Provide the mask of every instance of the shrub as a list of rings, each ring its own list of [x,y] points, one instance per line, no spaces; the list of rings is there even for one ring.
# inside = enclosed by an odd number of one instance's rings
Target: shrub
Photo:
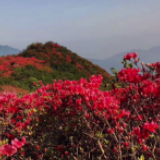
[[[103,91],[99,90],[102,80],[102,76],[91,76],[89,83],[85,78],[78,81],[61,80],[57,81],[55,80],[53,84],[44,85],[43,83],[38,82],[43,86],[30,95],[26,95],[20,98],[12,94],[3,94],[0,99],[1,111],[1,123],[2,137],[1,135],[2,144],[1,148],[2,158],[9,156],[16,159],[24,159],[28,158],[35,159],[57,159],[61,160],[74,159],[90,159],[95,160],[99,159],[103,160],[152,159],[160,159],[160,140],[159,120],[160,116],[159,112],[160,102],[159,97],[160,93],[159,67],[159,63],[147,64],[142,63],[142,68],[133,68],[127,61],[133,59],[132,64],[137,66],[138,59],[136,53],[129,53],[124,58],[124,67],[116,76],[117,81],[120,85],[123,81],[124,88],[119,88],[117,83],[112,85],[113,89],[110,91]],[[16,150],[13,145],[14,141],[23,145]],[[6,149],[7,144],[10,152],[8,155]]]

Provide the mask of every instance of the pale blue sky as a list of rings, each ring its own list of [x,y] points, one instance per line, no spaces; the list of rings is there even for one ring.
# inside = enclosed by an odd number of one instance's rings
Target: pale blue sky
[[[146,49],[160,44],[160,0],[0,0],[0,45],[7,45],[19,49],[25,49],[30,44],[34,42],[38,42],[55,41],[62,45],[63,45],[84,57],[102,59],[123,51],[141,48],[142,49]]]

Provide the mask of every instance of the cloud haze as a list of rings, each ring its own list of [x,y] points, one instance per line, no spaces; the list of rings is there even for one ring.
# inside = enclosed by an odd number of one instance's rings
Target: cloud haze
[[[160,12],[159,8],[160,4],[160,1],[142,0],[126,1],[128,0],[114,0],[110,1],[84,0],[58,0],[22,0],[6,0],[0,2],[0,38],[0,45],[8,45],[19,49],[23,49],[32,42],[38,42],[55,41],[78,53],[80,55],[84,57],[90,57],[99,59],[103,59],[122,51],[134,49],[146,49],[160,44],[160,20],[159,22]]]

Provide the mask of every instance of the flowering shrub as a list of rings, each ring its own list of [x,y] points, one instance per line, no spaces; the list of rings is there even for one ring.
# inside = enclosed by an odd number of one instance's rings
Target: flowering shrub
[[[25,137],[22,137],[22,141],[20,141],[16,138],[11,141],[11,146],[10,144],[6,144],[2,146],[0,146],[0,152],[2,153],[0,153],[2,157],[3,155],[12,156],[19,150],[16,149],[20,149],[23,145],[24,146],[26,140]]]
[[[72,61],[70,56],[68,55],[67,54],[66,60],[67,62],[71,62]]]
[[[100,74],[104,77],[103,81],[107,81],[108,82],[110,78],[110,75],[103,69],[98,66],[93,64],[89,61],[81,57],[69,50],[65,47],[61,46],[56,43],[50,42],[48,42],[44,44],[38,43],[32,44],[29,46],[28,46],[26,50],[19,54],[19,56],[24,57],[31,57],[33,56],[40,60],[44,60],[46,61],[46,65],[53,69],[55,72],[55,70],[59,71],[63,73],[66,73],[65,76],[61,76],[61,78],[59,79],[79,80],[80,78],[77,79],[76,77],[79,77],[79,74],[81,78],[86,78],[89,80],[89,78],[90,76],[87,75]],[[75,78],[70,78],[70,76],[72,76]]]
[[[60,160],[73,159],[90,159],[95,160],[99,159],[103,160],[125,160],[129,159],[133,160],[138,159],[153,159],[155,160],[160,158],[160,132],[159,128],[160,110],[160,79],[158,63],[154,64],[146,64],[142,63],[142,68],[138,68],[138,62],[137,54],[131,53],[124,56],[124,69],[117,74],[117,79],[120,83],[124,82],[124,87],[118,88],[114,85],[112,91],[102,91],[99,89],[103,79],[101,75],[91,77],[89,83],[85,78],[78,81],[60,80],[46,86],[40,81],[42,87],[36,90],[32,95],[24,95],[21,99],[13,94],[5,93],[0,96],[0,106],[1,114],[0,118],[1,140],[2,142],[0,151],[2,158],[10,156],[14,159],[56,159]],[[133,68],[127,61],[131,61],[137,68]]]
[[[25,58],[20,56],[16,56],[16,57],[10,55],[5,57],[0,57],[0,76],[5,77],[10,77],[13,72],[14,74],[14,69],[17,68],[26,67],[24,66],[31,65],[39,69],[40,70],[45,70],[49,72],[51,70],[48,68],[43,66],[43,63],[45,63],[45,61],[39,60],[34,57],[29,58]]]
[[[0,93],[7,92],[14,93],[18,94],[23,95],[29,94],[29,92],[23,89],[16,86],[6,85],[0,85],[0,90],[1,88]]]

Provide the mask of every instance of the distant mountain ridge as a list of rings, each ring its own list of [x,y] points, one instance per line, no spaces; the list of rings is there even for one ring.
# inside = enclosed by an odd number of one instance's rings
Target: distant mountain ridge
[[[138,58],[139,56],[140,60],[138,64],[140,65],[138,66],[141,66],[141,62],[149,63],[160,62],[160,46],[157,46],[153,47],[147,50],[139,49],[134,49],[132,50],[119,53],[113,56],[103,60],[92,59],[88,59],[95,64],[96,64],[103,68],[109,73],[111,73],[111,70],[109,70],[113,67],[117,70],[119,71],[120,70],[124,67],[123,66],[121,63],[122,59],[123,59],[124,55],[128,54],[126,53],[137,52],[138,54]]]
[[[21,52],[20,50],[13,48],[7,45],[3,46],[4,45],[0,45],[0,56],[2,56],[6,55],[4,56],[12,54],[17,54]]]

